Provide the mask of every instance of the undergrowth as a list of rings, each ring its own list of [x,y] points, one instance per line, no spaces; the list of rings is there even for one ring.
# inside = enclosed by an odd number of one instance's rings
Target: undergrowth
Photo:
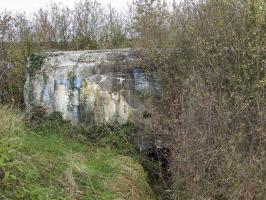
[[[103,124],[99,126],[95,126],[88,129],[80,125],[75,125],[71,124],[69,120],[64,120],[60,112],[55,112],[48,114],[46,108],[39,106],[41,107],[36,107],[28,114],[27,119],[27,126],[34,132],[38,134],[53,133],[60,133],[67,137],[75,139],[82,143],[88,144],[95,148],[101,148],[108,149],[121,155],[129,156],[139,161],[147,173],[148,177],[148,181],[153,190],[157,195],[156,199],[163,200],[170,199],[170,193],[166,191],[169,190],[169,185],[166,181],[165,177],[163,177],[164,172],[162,172],[161,164],[163,164],[158,160],[151,160],[148,150],[146,151],[139,152],[134,144],[134,140],[133,136],[137,128],[135,124],[129,123],[124,124],[110,123]]]
[[[77,139],[81,142],[89,143],[91,145],[99,147],[109,148],[118,153],[125,155],[136,156],[137,151],[133,143],[133,134],[136,130],[136,126],[130,122],[122,125],[115,123],[107,123],[89,128],[86,128],[80,125],[74,125],[70,123],[70,121],[63,119],[63,118],[60,112],[55,112],[48,114],[46,109],[42,106],[33,108],[31,112],[26,116],[27,122],[27,126],[33,131],[37,133],[52,133],[50,132],[58,133],[62,133],[67,136],[73,138]]]
[[[100,140],[92,137],[82,141],[86,136],[83,128],[76,126],[72,126],[61,118],[60,113],[55,113],[51,116],[48,115],[44,117],[41,113],[36,113],[28,116],[26,122],[15,112],[6,108],[0,108],[0,121],[1,125],[0,136],[0,199],[98,199],[96,200],[122,199],[143,200],[154,199],[153,194],[148,184],[146,175],[142,167],[135,158],[128,156],[129,152],[121,150],[126,146],[119,148],[120,142],[114,143],[105,137],[108,130],[115,133],[118,128],[108,126],[102,131],[98,130],[102,135]],[[75,132],[82,133],[79,138],[70,136]],[[99,144],[91,145],[93,141]]]

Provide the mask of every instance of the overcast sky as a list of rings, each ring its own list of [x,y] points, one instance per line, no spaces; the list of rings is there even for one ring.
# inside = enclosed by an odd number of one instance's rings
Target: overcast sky
[[[0,11],[2,11],[6,9],[8,10],[17,11],[25,11],[28,13],[32,13],[32,12],[37,10],[42,7],[42,8],[46,7],[52,2],[61,3],[68,6],[72,8],[75,2],[80,0],[0,0]],[[114,8],[115,7],[119,9],[122,9],[126,7],[127,3],[128,2],[132,0],[97,0],[100,2],[104,4],[104,5],[108,5],[110,3],[110,1]]]

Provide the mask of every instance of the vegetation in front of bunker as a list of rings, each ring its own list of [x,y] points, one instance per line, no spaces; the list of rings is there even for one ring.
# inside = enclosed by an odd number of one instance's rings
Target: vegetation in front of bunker
[[[69,120],[64,120],[60,112],[54,112],[48,115],[46,108],[38,106],[33,108],[31,112],[26,116],[28,127],[33,131],[37,133],[55,132],[59,132],[70,137],[81,140],[79,142],[85,142],[95,146],[99,146],[105,148],[109,148],[121,154],[133,156],[138,154],[137,150],[134,145],[133,138],[134,133],[137,128],[134,124],[129,122],[125,124],[121,125],[114,122],[112,123],[107,123],[89,128],[85,128],[84,126],[71,124]]]
[[[47,112],[40,108],[30,115],[24,121],[24,117],[19,116],[17,111],[10,110],[5,107],[0,107],[0,123],[2,128],[0,132],[0,198],[5,199],[96,199],[109,200],[113,199],[150,200],[154,199],[153,193],[148,183],[146,174],[138,160],[117,151],[106,144],[101,146],[87,142],[80,138],[73,138],[63,132],[69,129],[69,135],[71,131],[79,131],[77,127],[72,127],[68,122],[64,121],[59,113],[55,113],[50,116],[43,115]]]
[[[45,108],[41,107],[35,107],[27,118],[27,123],[32,131],[38,134],[51,133],[53,132],[57,133],[59,132],[82,143],[88,144],[93,147],[98,148],[110,149],[113,152],[115,152],[120,155],[129,156],[140,163],[143,167],[148,176],[147,180],[151,188],[156,194],[156,199],[161,200],[170,199],[171,194],[169,191],[170,186],[169,177],[166,171],[169,167],[162,166],[165,162],[160,159],[155,151],[146,150],[140,153],[134,144],[133,137],[138,128],[137,126],[131,123],[127,123],[123,125],[120,125],[116,123],[107,123],[87,129],[79,125],[73,125],[68,121],[63,119],[62,115],[58,112],[53,112],[52,114],[48,115]]]

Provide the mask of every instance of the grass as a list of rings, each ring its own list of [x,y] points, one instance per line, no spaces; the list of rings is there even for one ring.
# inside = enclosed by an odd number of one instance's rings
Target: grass
[[[137,159],[120,153],[107,145],[103,146],[91,145],[72,138],[54,131],[41,131],[35,132],[26,127],[22,117],[15,112],[6,108],[0,107],[0,123],[1,127],[0,134],[0,199],[63,199],[109,200],[114,199],[145,200],[154,199],[152,192],[147,182],[147,177],[142,167],[139,163]]]

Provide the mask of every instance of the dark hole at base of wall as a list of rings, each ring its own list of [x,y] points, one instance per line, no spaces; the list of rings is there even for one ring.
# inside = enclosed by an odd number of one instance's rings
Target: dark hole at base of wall
[[[172,157],[170,148],[163,148],[152,147],[145,149],[141,154],[142,156],[143,166],[148,173],[150,184],[159,200],[170,200],[172,195],[171,186],[171,171],[170,173],[171,157]]]

